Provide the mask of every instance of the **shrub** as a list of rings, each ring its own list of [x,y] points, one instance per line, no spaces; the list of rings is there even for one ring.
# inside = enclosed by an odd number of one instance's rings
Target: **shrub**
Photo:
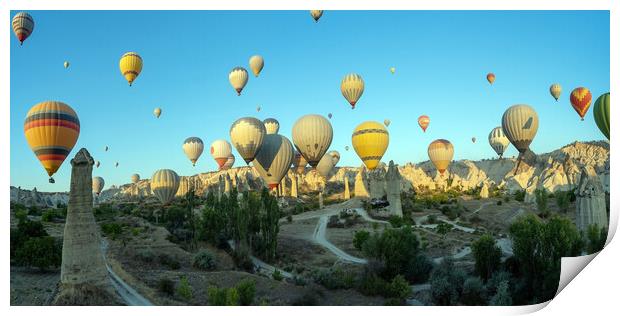
[[[162,254],[159,256],[159,260],[160,264],[164,265],[173,270],[176,270],[180,268],[180,263],[178,260],[167,254]]]
[[[209,251],[205,249],[206,250],[201,250],[201,251],[194,255],[193,260],[193,264],[192,264],[195,268],[203,270],[209,270],[207,271],[214,270],[216,267],[216,260],[214,255]]]
[[[569,192],[565,191],[557,191],[555,195],[556,202],[558,206],[558,207],[563,213],[567,212],[570,205],[570,197]]]
[[[496,306],[508,306],[513,304],[511,294],[510,296],[509,290],[509,286],[508,281],[504,281],[499,284],[497,288],[496,293],[489,301],[489,305]]]
[[[472,244],[472,250],[475,260],[475,269],[478,275],[485,281],[489,279],[493,273],[495,271],[499,269],[501,262],[501,249],[497,246],[494,238],[490,234],[485,234]]]
[[[500,206],[504,203],[500,200],[498,200],[496,204],[496,205]]]
[[[28,212],[27,210],[16,210],[15,212],[15,216],[18,221],[18,223],[24,222],[27,220]]]
[[[603,249],[605,245],[607,238],[607,230],[605,227],[599,228],[597,224],[593,224],[588,226],[586,234],[588,243],[587,246],[587,253],[590,254],[597,252]]]
[[[123,226],[118,223],[114,222],[112,223],[105,223],[101,225],[102,231],[104,234],[114,240],[123,232]]]
[[[391,226],[395,228],[398,228],[404,225],[405,223],[404,219],[402,217],[394,215],[391,215],[388,220]]]
[[[370,232],[361,230],[363,231],[356,231],[354,234],[353,242],[354,246],[356,249],[361,251],[364,243],[370,238]]]
[[[291,223],[293,220],[293,218],[291,214],[287,214],[289,215],[286,217],[288,223]]]
[[[314,306],[318,305],[319,298],[318,297],[316,293],[312,292],[306,292],[306,293],[294,301],[293,301],[292,305],[295,306]]]
[[[17,228],[18,230],[28,237],[39,237],[48,236],[48,235],[43,226],[41,222],[37,222],[28,220],[18,223]]]
[[[455,268],[454,264],[451,258],[447,256],[441,263],[432,273],[429,280],[431,287],[431,294],[433,302],[437,305],[455,305],[459,300],[462,291],[462,287],[465,279],[465,273],[460,269]]]
[[[443,223],[438,224],[436,228],[437,232],[443,236],[441,237],[445,237],[445,235],[451,231],[452,231],[453,227],[453,225],[448,223]]]
[[[348,289],[354,287],[356,282],[355,278],[355,274],[349,270],[338,267],[333,267],[325,269],[326,268],[315,270],[313,274],[313,278],[315,282],[322,285],[327,288],[331,290],[338,289]]]
[[[367,272],[362,278],[358,287],[359,292],[365,295],[372,296],[383,295],[386,291],[388,284],[384,279],[375,274],[371,272]]]
[[[151,248],[142,249],[142,250],[138,252],[135,255],[137,259],[143,262],[149,263],[154,261],[155,255]]]
[[[277,281],[281,281],[283,278],[282,273],[279,271],[281,270],[275,269],[273,273],[272,274],[272,278]]]
[[[249,279],[245,279],[237,284],[236,288],[239,295],[239,300],[238,300],[240,304],[245,306],[252,305],[254,301],[256,290],[256,284],[255,280]]]
[[[240,296],[238,290],[235,288],[219,288],[212,286],[207,289],[207,294],[209,305],[216,306],[238,306],[240,301]]]
[[[28,267],[36,267],[42,270],[48,269],[50,267],[56,267],[60,266],[62,259],[62,245],[54,238],[50,236],[45,236],[41,237],[36,237],[27,239],[22,246],[15,250],[15,260],[17,265]]]
[[[187,302],[191,300],[192,298],[192,289],[190,285],[186,276],[182,276],[180,280],[179,287],[178,285],[177,292],[178,296]]]
[[[483,284],[482,280],[478,277],[471,277],[467,279],[463,285],[463,289],[461,298],[461,302],[465,305],[476,305],[474,306],[486,305],[486,289]]]
[[[514,193],[514,198],[516,201],[523,202],[525,198],[525,190],[519,190]]]
[[[398,275],[394,277],[387,287],[385,296],[398,300],[402,306],[405,301],[411,294],[411,288],[409,284],[402,275]]]
[[[536,189],[535,192],[535,196],[536,200],[537,208],[541,216],[541,217],[546,218],[548,215],[548,211],[547,207],[548,201],[548,196],[546,191],[543,187],[543,189]]]
[[[437,222],[437,216],[434,214],[432,214],[427,217],[427,224],[436,224]]]
[[[171,280],[167,278],[163,278],[158,281],[157,286],[158,290],[163,293],[171,297],[174,293],[174,282]]]

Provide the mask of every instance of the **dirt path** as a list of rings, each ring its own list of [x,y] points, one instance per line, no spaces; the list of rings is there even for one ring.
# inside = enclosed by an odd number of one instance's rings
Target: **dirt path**
[[[108,241],[102,238],[101,245],[101,249],[108,273],[113,286],[118,294],[128,306],[153,306],[153,304],[147,299],[141,295],[134,289],[129,285],[122,280],[110,267],[107,261],[106,254],[108,246]]]
[[[313,240],[320,245],[331,251],[335,255],[342,260],[354,263],[361,264],[366,264],[368,260],[364,259],[355,257],[348,254],[328,241],[325,236],[325,232],[329,216],[325,215],[325,216],[320,217],[313,235]]]

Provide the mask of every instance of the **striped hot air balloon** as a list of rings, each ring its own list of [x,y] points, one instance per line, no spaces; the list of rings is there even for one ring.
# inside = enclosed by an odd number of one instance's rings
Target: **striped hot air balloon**
[[[279,130],[280,125],[278,121],[276,119],[272,118],[268,118],[263,121],[266,131],[267,134],[277,134]]]
[[[310,10],[310,13],[311,17],[316,21],[314,22],[318,22],[321,17],[323,14],[323,10]]]
[[[323,116],[315,114],[310,114],[300,117],[295,123],[293,127],[292,134],[293,142],[296,148],[304,157],[312,167],[316,167],[320,160],[328,149],[331,144],[333,137],[333,128],[329,121]]]
[[[126,52],[121,58],[119,64],[120,70],[122,74],[125,77],[130,87],[134,81],[139,75],[143,67],[143,61],[141,57],[138,53],[134,52]]]
[[[427,115],[423,115],[418,118],[418,122],[419,126],[423,129],[423,132],[425,132],[427,128],[430,123],[430,119]]]
[[[21,46],[25,40],[32,34],[35,25],[34,20],[31,15],[26,12],[19,12],[13,17],[12,21],[12,25],[13,31],[20,43]]]
[[[204,143],[200,138],[196,137],[190,137],[186,139],[183,143],[182,148],[185,154],[192,163],[193,167],[201,155],[204,149]]]
[[[140,177],[138,173],[137,175],[136,173],[131,175],[131,182],[135,184],[136,183],[140,181]]]
[[[80,130],[80,123],[76,112],[68,105],[64,103],[56,101],[46,101],[34,105],[27,113],[24,124],[24,131],[26,139],[31,149],[35,154],[47,172],[50,177],[49,182],[54,183],[52,176],[57,171],[71,151],[78,139]]]
[[[571,105],[581,118],[582,122],[591,104],[592,100],[592,95],[589,89],[582,87],[578,87],[571,92],[570,99]]]
[[[353,110],[356,104],[362,95],[364,91],[364,86],[365,88],[364,82],[361,76],[352,72],[351,74],[346,75],[343,79],[341,83],[341,90],[342,94],[345,98],[350,104]]]
[[[439,139],[432,141],[428,148],[428,154],[429,158],[433,164],[442,176],[449,166],[453,158],[454,152],[454,148],[450,141],[443,139]]]
[[[151,189],[153,193],[159,200],[162,204],[166,204],[172,200],[176,194],[178,190],[180,182],[180,178],[177,173],[172,170],[168,169],[160,169],[153,174],[150,185]]]
[[[293,161],[294,154],[294,150],[292,145],[288,138],[278,134],[270,134],[265,136],[262,146],[252,163],[254,168],[265,182],[270,189],[276,188],[289,169]]]
[[[304,157],[300,152],[296,150],[295,153],[293,160],[293,169],[296,173],[301,174],[303,174],[308,163],[306,159]]]
[[[493,73],[488,73],[486,77],[488,82],[492,85],[494,82],[496,78],[495,74]]]
[[[557,102],[562,92],[562,88],[560,84],[556,83],[555,83],[551,85],[549,89],[550,93],[554,98]]]
[[[598,97],[596,101],[593,109],[593,113],[595,121],[598,127],[608,140],[610,139],[610,93],[608,92]]]
[[[261,147],[264,138],[266,134],[265,125],[259,120],[252,117],[243,117],[233,123],[230,129],[230,138],[233,145],[247,164],[249,164],[256,156]]]
[[[522,104],[512,106],[505,111],[502,118],[502,129],[505,135],[517,150],[522,154],[528,150],[531,143],[536,135],[539,124],[537,113],[533,108],[528,105]]]
[[[380,123],[372,121],[368,121],[360,124],[355,128],[352,134],[352,145],[357,154],[369,170],[372,170],[376,168],[387,149],[389,144],[389,134],[385,126]]]
[[[509,139],[504,134],[501,126],[495,128],[489,133],[488,140],[490,145],[495,151],[501,159],[503,154],[509,145],[510,143]]]
[[[211,155],[216,162],[219,170],[223,170],[225,165],[232,154],[232,149],[230,144],[227,140],[219,139],[214,141],[211,145],[210,150]],[[234,161],[234,155],[233,157],[233,163]]]
[[[103,178],[101,177],[93,177],[92,180],[92,192],[99,196],[105,184],[105,182]]]
[[[335,165],[333,157],[328,153],[326,153],[321,159],[316,167],[316,172],[321,176],[326,179],[329,175],[330,171],[331,172]]]
[[[247,70],[241,67],[235,67],[230,71],[229,76],[229,81],[232,86],[238,94],[240,96],[243,89],[247,83],[248,79],[248,74]]]
[[[258,55],[255,55],[250,58],[249,63],[251,69],[255,76],[256,77],[258,77],[264,66],[264,61],[263,57]]]
[[[230,154],[225,163],[220,170],[226,170],[231,169],[235,162],[235,156],[232,154]]]

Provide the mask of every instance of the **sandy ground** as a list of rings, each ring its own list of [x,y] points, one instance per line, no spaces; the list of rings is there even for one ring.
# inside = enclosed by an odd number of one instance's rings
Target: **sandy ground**
[[[10,304],[14,306],[37,306],[50,304],[54,294],[57,285],[60,280],[60,269],[46,272],[34,270],[11,267],[10,274]]]

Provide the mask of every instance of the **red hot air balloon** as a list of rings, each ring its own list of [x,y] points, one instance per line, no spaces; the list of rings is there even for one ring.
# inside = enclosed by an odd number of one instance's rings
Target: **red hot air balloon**
[[[492,85],[494,82],[496,77],[494,73],[488,73],[486,77],[488,82]]]
[[[424,115],[423,115],[418,118],[418,123],[419,125],[423,130],[425,132],[427,128],[430,123],[430,119],[428,116]]]
[[[579,115],[583,121],[586,114],[591,104],[592,100],[592,95],[589,89],[582,87],[578,87],[571,92],[570,99],[571,104],[574,109]]]

